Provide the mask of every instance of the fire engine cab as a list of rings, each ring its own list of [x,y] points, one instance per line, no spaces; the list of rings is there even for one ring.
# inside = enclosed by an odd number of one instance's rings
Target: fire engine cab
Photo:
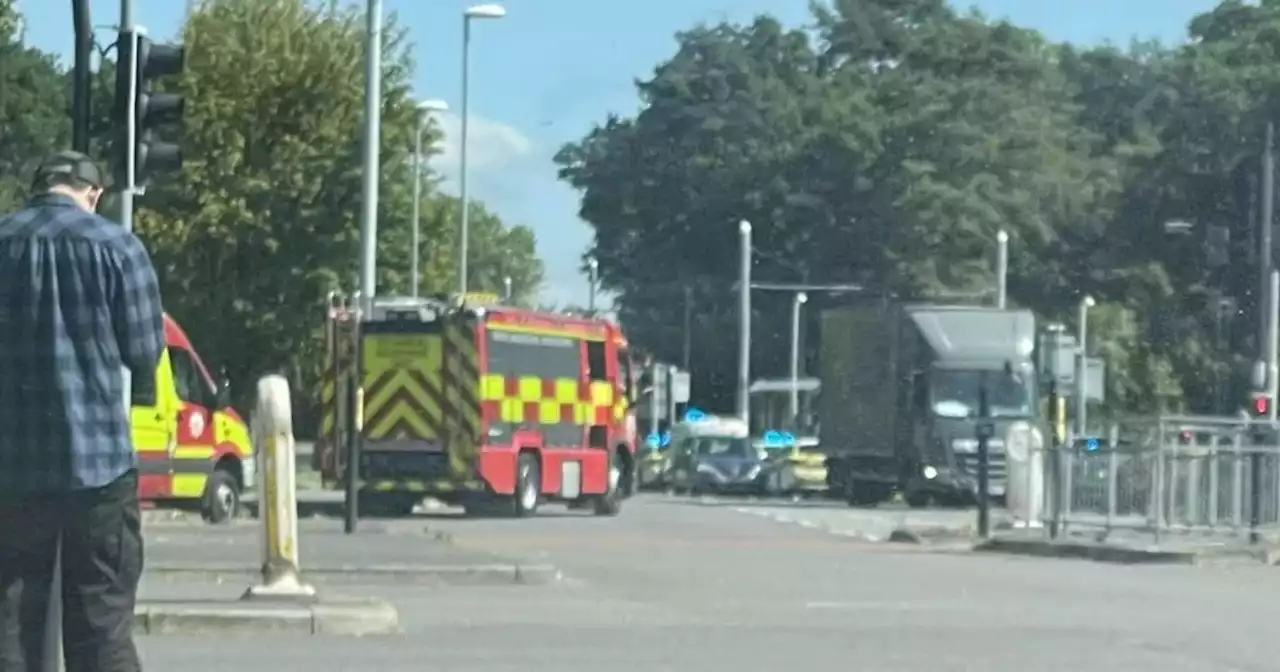
[[[597,515],[615,515],[634,490],[636,471],[635,383],[626,340],[618,326],[607,320],[527,310],[480,301],[379,297],[367,303],[334,295],[330,299],[327,339],[328,361],[322,391],[322,425],[312,460],[330,487],[344,486],[353,442],[359,441],[359,508],[376,515],[408,515],[425,496],[465,508],[469,514],[532,515],[544,502],[563,502],[574,508],[592,508]]]

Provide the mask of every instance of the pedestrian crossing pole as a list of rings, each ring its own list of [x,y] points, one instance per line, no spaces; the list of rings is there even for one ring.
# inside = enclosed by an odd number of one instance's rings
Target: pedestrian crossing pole
[[[1059,392],[1056,376],[1049,381],[1049,411],[1051,419],[1051,449],[1050,458],[1052,486],[1051,514],[1049,527],[1050,537],[1055,539],[1059,536],[1067,493],[1063,486],[1061,453],[1066,439],[1067,427],[1066,399]]]

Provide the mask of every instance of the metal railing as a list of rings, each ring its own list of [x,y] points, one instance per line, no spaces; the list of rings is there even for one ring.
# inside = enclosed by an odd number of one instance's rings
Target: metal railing
[[[1069,441],[1066,446],[1042,451],[1044,495],[1038,521],[1050,530],[1085,527],[1109,531],[1123,529],[1153,533],[1158,540],[1162,534],[1248,535],[1254,539],[1280,532],[1280,435],[1269,421],[1236,417],[1164,416],[1125,436],[1114,429],[1100,441]]]

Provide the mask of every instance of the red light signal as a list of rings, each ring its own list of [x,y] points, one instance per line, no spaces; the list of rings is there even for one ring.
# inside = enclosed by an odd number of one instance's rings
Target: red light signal
[[[1268,414],[1270,406],[1270,398],[1263,396],[1265,397],[1256,397],[1254,400],[1254,408],[1255,414],[1260,416]]]

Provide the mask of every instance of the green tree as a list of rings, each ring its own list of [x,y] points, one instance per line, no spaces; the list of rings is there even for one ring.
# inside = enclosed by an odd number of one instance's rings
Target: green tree
[[[733,332],[733,296],[723,289],[738,275],[734,222],[748,218],[754,226],[754,277],[771,280],[862,284],[870,291],[919,296],[991,290],[991,249],[1001,228],[1011,233],[1016,250],[1011,284],[1015,298],[1043,313],[1056,314],[1078,296],[1057,273],[1043,271],[1044,259],[1112,205],[1118,168],[1110,156],[1093,154],[1091,132],[1076,122],[1076,107],[1051,45],[1035,32],[954,13],[939,0],[880,2],[848,0],[817,10],[819,43],[764,16],[747,27],[699,28],[680,35],[678,53],[638,86],[645,106],[634,119],[613,118],[559,154],[563,178],[583,192],[582,216],[593,225],[604,284],[619,294],[620,314],[635,338],[669,359],[678,353],[684,285],[694,285],[700,329],[712,332],[694,342],[724,343],[720,335]],[[756,297],[755,360],[761,375],[782,371],[789,295],[761,294]],[[710,370],[732,371],[732,348],[720,347],[697,357]]]
[[[0,0],[0,116],[0,212],[10,211],[21,204],[29,187],[30,171],[41,157],[66,147],[69,141],[70,127],[67,112],[69,101],[65,75],[59,70],[55,57],[21,43],[15,33],[19,17],[10,0]]]
[[[252,377],[271,370],[289,371],[307,403],[320,367],[325,295],[333,289],[354,290],[360,251],[363,17],[353,10],[295,0],[267,3],[250,0],[207,0],[193,7],[182,34],[189,53],[181,90],[188,98],[184,139],[186,163],[181,173],[157,181],[138,202],[137,230],[150,247],[164,285],[167,307],[188,329],[209,360],[226,365],[241,394],[249,392]],[[378,279],[380,293],[406,291],[412,196],[411,149],[417,114],[410,96],[411,65],[404,31],[391,19],[384,44]],[[428,188],[423,203],[424,291],[450,291],[451,257],[442,255],[453,228],[450,218],[436,214],[449,208],[448,200]],[[506,229],[496,218],[477,216],[477,235],[492,236],[480,245],[483,260],[503,257],[521,265],[517,272],[535,283],[541,271],[526,232]],[[438,131],[432,128],[425,146],[434,147]]]

